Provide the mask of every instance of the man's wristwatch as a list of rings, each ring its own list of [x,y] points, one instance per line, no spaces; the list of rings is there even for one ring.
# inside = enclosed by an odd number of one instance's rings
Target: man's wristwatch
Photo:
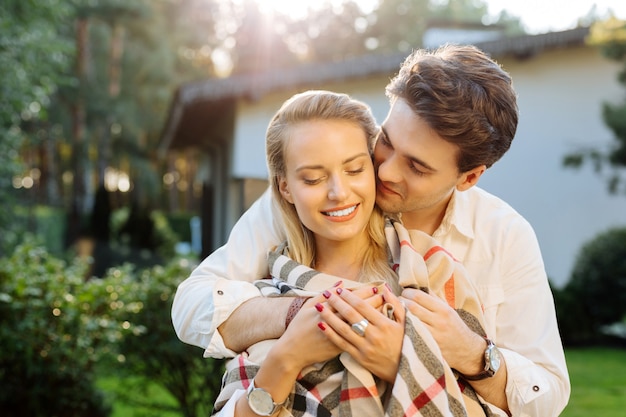
[[[261,388],[254,387],[254,379],[252,379],[247,390],[247,398],[250,409],[256,414],[260,416],[272,416],[276,411],[278,407],[282,406],[284,402],[279,404],[275,403],[269,392]]]
[[[483,371],[475,375],[469,376],[461,374],[466,380],[473,381],[482,380],[493,376],[498,370],[501,364],[501,354],[497,347],[490,339],[486,339],[487,347],[484,353],[484,357],[485,365]]]

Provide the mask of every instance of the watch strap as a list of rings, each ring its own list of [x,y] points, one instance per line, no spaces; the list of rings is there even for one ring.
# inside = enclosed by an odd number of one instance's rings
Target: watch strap
[[[461,375],[463,378],[469,381],[476,381],[485,379],[491,377],[495,374],[495,371],[494,371],[490,369],[489,370],[485,370],[475,375],[470,376],[462,374]]]

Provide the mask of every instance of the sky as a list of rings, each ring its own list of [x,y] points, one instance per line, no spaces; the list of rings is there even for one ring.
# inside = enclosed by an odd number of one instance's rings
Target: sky
[[[552,31],[559,31],[574,28],[579,18],[586,16],[595,3],[598,15],[604,17],[610,8],[618,18],[626,20],[626,0],[485,0],[490,14],[496,15],[505,8],[510,14],[520,17],[528,32],[533,33],[542,33]]]

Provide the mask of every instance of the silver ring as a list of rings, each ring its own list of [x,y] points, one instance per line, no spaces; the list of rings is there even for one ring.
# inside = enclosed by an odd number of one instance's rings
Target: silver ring
[[[368,320],[366,319],[362,319],[362,320],[358,322],[351,325],[352,330],[358,335],[362,337],[365,337],[365,332],[369,324]]]

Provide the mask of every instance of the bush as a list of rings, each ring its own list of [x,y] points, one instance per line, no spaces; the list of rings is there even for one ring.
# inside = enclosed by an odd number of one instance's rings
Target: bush
[[[185,416],[208,415],[220,386],[222,371],[221,362],[202,358],[202,350],[182,343],[175,335],[170,318],[172,297],[179,282],[190,274],[192,266],[183,259],[176,259],[164,266],[158,266],[138,272],[129,264],[109,269],[102,278],[85,280],[88,264],[78,261],[68,263],[51,255],[31,238],[16,248],[12,256],[0,260],[0,387],[0,415],[16,417],[91,417],[108,416],[111,409],[102,393],[96,388],[95,381],[104,363],[108,372],[127,380],[140,378],[159,384],[169,391],[178,402],[177,410]],[[125,397],[120,390],[118,399],[137,404],[138,399]],[[156,410],[165,408],[162,404],[142,404]]]
[[[137,278],[135,291],[136,301],[142,305],[141,309],[128,316],[128,320],[143,329],[141,333],[124,338],[119,349],[124,361],[124,370],[131,375],[140,375],[151,381],[156,382],[169,391],[178,402],[181,413],[185,416],[209,415],[214,401],[220,389],[223,370],[222,361],[202,358],[202,349],[182,343],[175,334],[171,321],[171,306],[174,294],[179,282],[190,274],[192,265],[182,258],[165,266],[156,266],[149,270],[143,270]],[[121,391],[116,394],[131,404],[151,407],[156,410],[169,408],[164,404],[146,404],[136,398],[125,397]]]
[[[102,394],[95,388],[93,367],[100,357],[108,352],[107,345],[118,336],[117,326],[104,316],[92,314],[95,310],[107,310],[108,298],[98,298],[83,281],[86,265],[78,263],[68,264],[52,256],[32,241],[18,246],[10,257],[0,261],[0,380],[2,388],[0,392],[0,415],[19,417],[55,416],[59,417],[92,416],[107,416],[110,409],[104,404]]]
[[[585,343],[606,340],[601,331],[603,327],[622,321],[626,315],[626,228],[615,228],[600,234],[583,246],[577,257],[571,278],[567,285],[560,291],[555,291],[555,296],[559,321],[563,338],[566,343]]]

